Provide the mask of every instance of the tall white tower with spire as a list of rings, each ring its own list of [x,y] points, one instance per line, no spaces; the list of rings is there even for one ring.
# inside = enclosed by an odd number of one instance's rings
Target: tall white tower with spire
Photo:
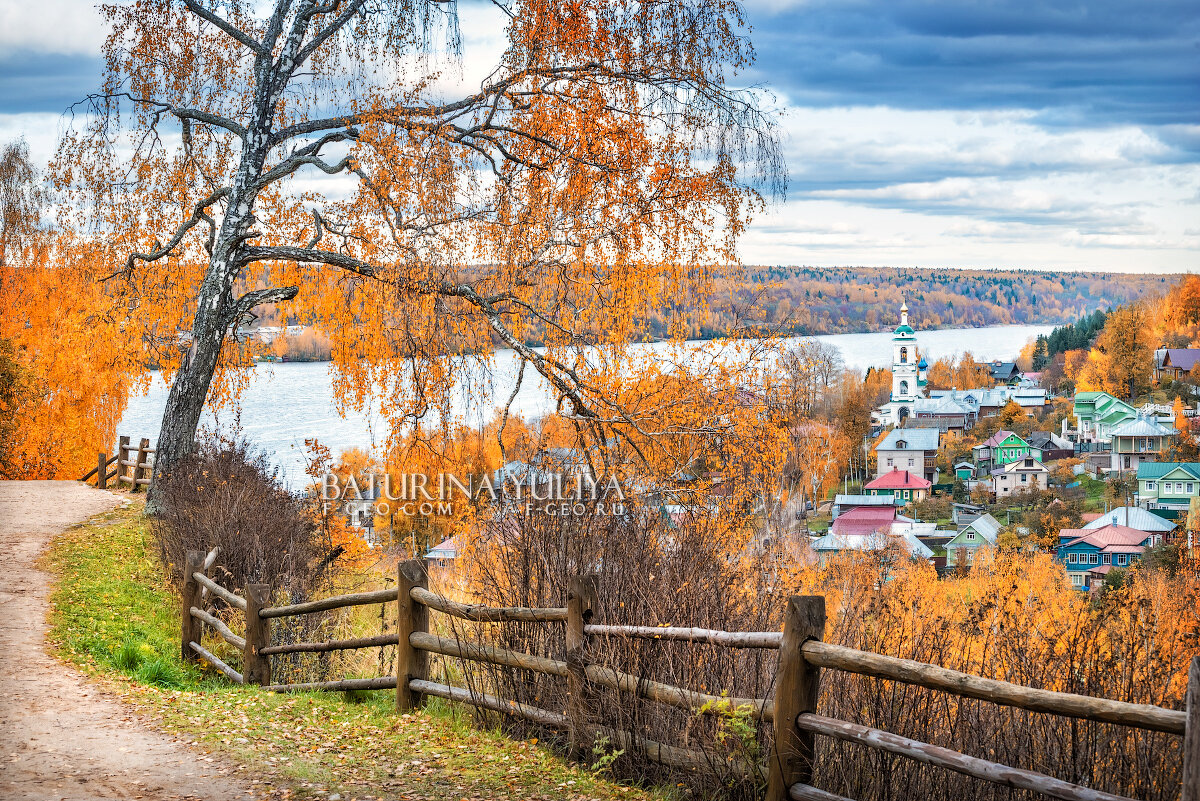
[[[908,308],[906,303],[902,303],[900,310],[900,324],[895,330],[893,337],[893,364],[892,368],[893,382],[891,401],[899,403],[913,400],[924,395],[920,383],[919,357],[914,330],[908,325]]]
[[[902,303],[900,310],[900,324],[895,330],[893,336],[892,390],[889,401],[878,409],[878,423],[889,426],[899,426],[914,413],[916,402],[926,397],[927,363],[920,355],[916,341],[915,331],[909,324],[907,303]]]

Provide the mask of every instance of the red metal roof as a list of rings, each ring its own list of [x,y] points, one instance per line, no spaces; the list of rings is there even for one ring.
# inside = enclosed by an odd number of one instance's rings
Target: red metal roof
[[[1111,524],[1097,529],[1061,529],[1060,538],[1072,538],[1064,546],[1074,545],[1081,542],[1085,542],[1102,550],[1114,550],[1119,548],[1125,553],[1124,548],[1141,546],[1151,535],[1146,532],[1120,525]]]
[[[931,488],[931,482],[922,477],[913,475],[907,470],[902,471],[894,467],[891,471],[865,485],[865,489],[927,489]]]
[[[890,531],[890,525],[896,520],[897,511],[895,507],[857,507],[839,515],[832,525],[831,532],[838,535],[859,534],[871,534],[881,531]]]

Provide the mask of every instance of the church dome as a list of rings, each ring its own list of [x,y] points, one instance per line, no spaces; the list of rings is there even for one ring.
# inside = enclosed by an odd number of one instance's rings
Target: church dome
[[[896,328],[894,333],[895,337],[900,338],[902,337],[907,338],[915,336],[914,330],[908,324],[903,324]]]
[[[928,363],[924,356],[922,356],[919,361],[918,366],[919,369],[924,369],[928,367]]]

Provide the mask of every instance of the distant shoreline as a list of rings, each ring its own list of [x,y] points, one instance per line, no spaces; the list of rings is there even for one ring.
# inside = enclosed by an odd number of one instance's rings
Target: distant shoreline
[[[953,325],[917,329],[918,338],[922,332],[929,333],[940,331],[965,331],[992,330],[1006,328],[1048,327],[1059,327],[1074,322],[1074,319],[1061,322],[1027,322],[974,326],[957,326]],[[892,326],[875,330],[845,331],[833,333],[807,334],[782,334],[779,339],[812,339],[828,337],[874,335],[884,335],[892,332]],[[256,360],[255,364],[308,363],[332,363],[333,359],[271,357]],[[674,340],[659,338],[630,341],[630,345],[650,345],[666,343]],[[710,342],[729,337],[715,336],[689,338],[686,342]],[[545,347],[539,342],[525,342],[526,346],[534,348]],[[509,348],[499,348],[492,352],[512,350]],[[761,337],[747,337],[747,339],[761,339]]]

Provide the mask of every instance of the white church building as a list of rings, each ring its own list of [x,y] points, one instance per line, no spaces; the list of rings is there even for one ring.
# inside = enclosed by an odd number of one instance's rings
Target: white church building
[[[914,415],[918,402],[926,399],[927,363],[919,354],[914,329],[909,325],[907,304],[903,303],[900,310],[900,323],[893,335],[892,389],[889,402],[877,409],[877,423],[886,427],[901,426],[907,418]]]

